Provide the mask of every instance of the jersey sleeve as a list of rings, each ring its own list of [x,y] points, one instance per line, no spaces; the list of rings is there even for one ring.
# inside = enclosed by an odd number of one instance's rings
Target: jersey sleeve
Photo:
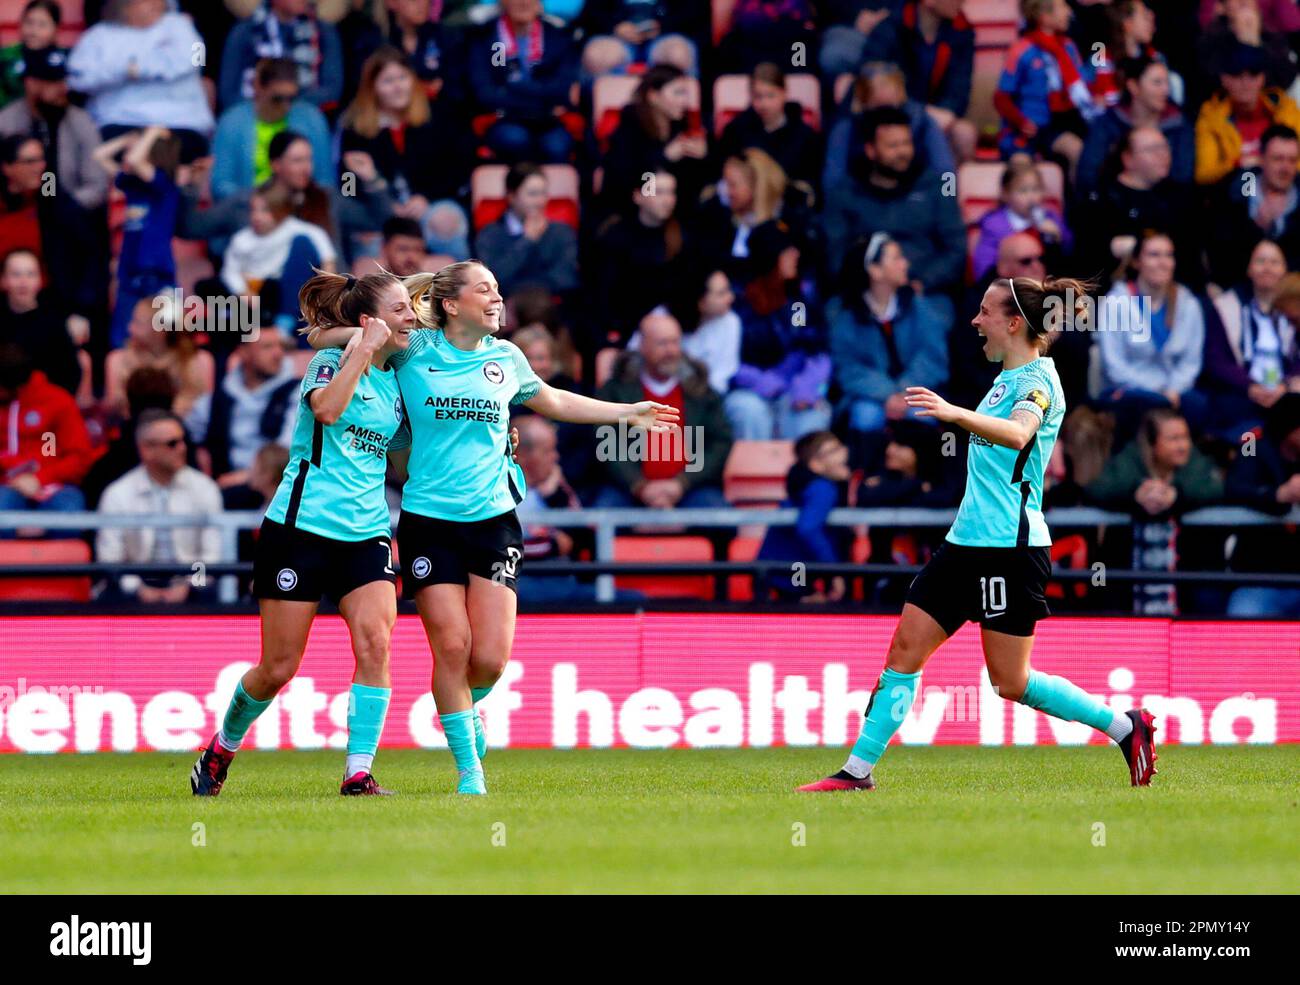
[[[511,404],[522,404],[534,398],[540,389],[542,382],[536,375],[523,352],[516,346],[508,342],[510,353],[513,360],[518,384],[517,392],[511,400]]]
[[[424,351],[431,342],[431,329],[418,329],[409,333],[407,349],[396,352],[389,356],[387,364],[390,368],[400,369],[413,357]]]
[[[319,350],[309,363],[301,384],[301,398],[306,401],[311,391],[325,387],[332,381],[339,370],[343,350],[336,348]]]
[[[1024,410],[1034,415],[1040,423],[1049,415],[1060,398],[1052,381],[1043,375],[1032,374],[1017,382],[1014,401],[1011,409],[1012,413],[1019,410]]]

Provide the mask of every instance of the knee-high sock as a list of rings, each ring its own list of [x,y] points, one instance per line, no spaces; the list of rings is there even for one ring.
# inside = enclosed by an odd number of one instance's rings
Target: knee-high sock
[[[482,772],[481,762],[476,750],[473,723],[475,713],[472,708],[467,710],[445,714],[439,716],[448,744],[456,763],[457,769],[463,774],[469,772]]]
[[[1126,716],[1117,714],[1100,700],[1091,696],[1065,678],[1046,674],[1031,670],[1020,703],[1060,719],[1085,723],[1119,741],[1131,730],[1131,723]]]
[[[477,704],[490,693],[495,684],[484,687],[471,688],[472,703]]]
[[[909,674],[900,673],[887,668],[881,674],[872,696],[858,737],[843,770],[859,778],[865,777],[883,754],[891,739],[900,727],[913,703],[921,676],[920,672]]]
[[[347,720],[348,736],[345,779],[359,772],[370,772],[382,732],[391,695],[391,689],[353,683],[351,687]]]
[[[218,735],[218,741],[222,747],[231,752],[238,750],[247,731],[253,723],[274,699],[258,700],[247,694],[241,680],[237,685],[224,717],[222,726]]]

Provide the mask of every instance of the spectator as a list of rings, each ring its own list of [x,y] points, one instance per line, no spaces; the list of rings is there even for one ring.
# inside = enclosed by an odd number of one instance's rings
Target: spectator
[[[1265,427],[1255,435],[1253,454],[1238,454],[1229,470],[1225,493],[1231,502],[1279,517],[1293,512],[1300,501],[1300,394],[1289,393],[1277,400],[1269,411]],[[1232,568],[1237,571],[1294,573],[1300,538],[1293,526],[1242,527],[1236,529],[1237,541],[1232,557]],[[1237,588],[1230,596],[1227,610],[1229,615],[1258,618],[1300,618],[1300,588],[1260,585]]]
[[[318,108],[299,96],[298,69],[293,61],[284,58],[262,60],[257,66],[251,99],[230,104],[219,119],[213,144],[212,196],[219,200],[254,189],[272,176],[270,145],[275,136],[287,131],[298,134],[311,145],[315,182],[324,185],[332,184],[335,177],[331,164],[332,156],[328,124]]]
[[[739,370],[742,328],[740,319],[734,308],[736,297],[729,279],[721,269],[710,270],[708,265],[697,266],[684,277],[679,295],[671,306],[672,312],[684,330],[682,345],[684,353],[707,368],[710,388],[721,394],[727,395],[732,377]],[[634,335],[635,345],[639,345],[639,336]],[[630,339],[629,348],[634,344]]]
[[[447,256],[440,261],[426,252],[422,228],[415,220],[394,216],[385,222],[382,230],[383,242],[378,258],[362,257],[353,265],[352,272],[357,278],[382,269],[402,278],[424,271],[435,270],[453,261],[453,257]]]
[[[186,163],[206,154],[215,123],[194,57],[205,45],[188,16],[168,11],[165,0],[120,0],[111,19],[91,27],[83,34],[70,54],[68,69],[71,89],[89,95],[87,108],[107,140],[125,131],[153,125],[166,127],[182,138],[182,160]]]
[[[50,382],[42,371],[34,369],[26,353],[15,345],[0,346],[0,406],[9,425],[0,453],[0,472],[4,473],[0,491],[0,511],[77,511],[84,508],[84,499],[78,486],[96,458],[81,414],[71,394]],[[2,536],[13,536],[12,530]]]
[[[336,106],[341,96],[344,75],[341,45],[334,27],[319,20],[309,0],[266,0],[252,15],[235,26],[227,39],[222,58],[219,91],[222,108],[228,108],[253,97],[256,67],[262,59],[291,59],[297,66],[297,82],[303,99],[322,110]]]
[[[144,366],[158,367],[168,372],[177,386],[177,395],[171,409],[179,417],[188,416],[201,396],[212,391],[215,377],[215,364],[212,354],[197,347],[193,333],[182,329],[180,324],[182,313],[174,309],[174,300],[169,293],[153,298],[140,299],[134,307],[125,345],[109,353],[105,362],[105,403],[112,412],[122,413],[128,408],[125,383],[135,371]]]
[[[651,399],[677,407],[681,412],[681,431],[645,435],[644,454],[638,462],[629,454],[597,454],[606,465],[608,483],[596,496],[596,507],[644,506],[658,509],[726,506],[721,487],[723,468],[733,442],[720,396],[709,387],[704,369],[682,355],[680,327],[671,315],[651,311],[640,323],[641,350],[625,353],[616,364],[613,377],[598,391],[598,398],[622,402],[634,393],[638,400]]]
[[[1211,96],[1201,107],[1196,123],[1196,182],[1205,185],[1216,184],[1237,168],[1250,169],[1259,165],[1262,148],[1260,138],[1271,125],[1282,125],[1300,133],[1300,107],[1280,88],[1264,86],[1263,54],[1259,48],[1237,45],[1231,49],[1220,70],[1219,81],[1222,91]]]
[[[476,247],[477,254],[496,274],[503,294],[510,295],[525,286],[541,286],[554,295],[564,295],[578,287],[578,245],[576,232],[566,224],[548,220],[546,211],[549,195],[547,178],[540,167],[527,163],[517,163],[511,167],[506,177],[507,208],[501,218],[479,231]]]
[[[114,176],[114,185],[125,194],[127,202],[126,220],[117,270],[117,291],[110,329],[110,345],[115,347],[124,344],[135,304],[142,299],[150,299],[176,282],[176,266],[172,246],[180,203],[180,194],[175,180],[179,164],[180,142],[162,127],[148,127],[142,132],[130,132],[106,142],[95,153],[96,160],[105,172]],[[121,163],[116,160],[118,153],[124,150]]]
[[[103,276],[108,264],[89,223],[90,214],[79,206],[73,196],[43,193],[50,189],[46,159],[39,139],[20,135],[0,139],[0,257],[20,248],[29,250],[40,259],[47,286],[78,316],[88,317],[96,313],[103,302],[105,286]]]
[[[524,354],[534,372],[538,378],[554,387],[581,392],[581,385],[563,370],[557,338],[541,323],[533,323],[521,327],[511,335],[510,339]]]
[[[270,503],[282,479],[289,462],[289,450],[282,445],[273,443],[263,445],[257,450],[242,482],[222,487],[223,506],[226,511],[263,511]],[[252,531],[242,531],[248,535],[247,544],[241,543],[240,559],[251,559],[253,543]]]
[[[188,423],[196,442],[205,448],[209,455],[210,473],[223,488],[249,481],[249,471],[259,449],[268,444],[291,445],[298,385],[301,377],[289,354],[294,345],[290,337],[274,327],[267,327],[239,347],[239,365],[223,376],[219,387],[198,397]]]
[[[496,120],[485,133],[485,143],[496,155],[509,162],[532,160],[544,163],[568,162],[573,150],[573,139],[561,118],[571,105],[571,88],[577,81],[578,59],[571,33],[542,20],[540,0],[501,0],[501,16],[482,27],[468,44],[468,75],[470,88],[481,112],[496,114]]]
[[[651,68],[643,75],[629,104],[623,107],[617,128],[610,137],[608,150],[602,162],[602,178],[598,189],[602,211],[606,214],[622,207],[627,192],[643,184],[643,174],[669,169],[679,178],[678,199],[694,203],[703,185],[708,146],[704,131],[691,122],[689,111],[691,91],[689,77],[673,66],[659,65]]]
[[[1264,27],[1258,0],[1225,0],[1222,15],[1204,27],[1196,48],[1198,72],[1195,78],[1208,81],[1215,80],[1234,57],[1234,50],[1244,45],[1259,51],[1260,65],[1268,86],[1283,90],[1288,89],[1296,78],[1295,64],[1288,40],[1284,34]],[[1203,84],[1193,94],[1198,101],[1209,94]]]
[[[757,148],[772,158],[790,179],[804,180],[815,187],[820,181],[824,155],[821,136],[803,120],[803,106],[799,103],[788,99],[785,74],[775,63],[759,63],[750,75],[750,105],[731,120],[722,133],[716,152],[724,160],[738,158],[746,148]]]
[[[822,14],[824,26],[819,53],[819,65],[828,84],[841,75],[855,74],[867,59],[872,56],[887,57],[897,46],[897,27],[889,21],[892,9],[900,8],[900,4],[891,0],[831,0],[823,6]]]
[[[1290,127],[1273,125],[1260,138],[1261,157],[1259,166],[1241,174],[1240,180],[1226,181],[1213,213],[1214,235],[1207,240],[1210,269],[1217,284],[1231,286],[1245,277],[1246,264],[1255,246],[1267,236],[1282,249],[1286,267],[1300,267],[1300,212],[1297,208],[1300,191],[1300,139]]]
[[[1300,11],[1288,0],[1257,0],[1256,7],[1262,19],[1262,25],[1265,30],[1286,34],[1293,34],[1300,30]],[[1225,5],[1224,0],[1200,0],[1198,18],[1201,29],[1208,29],[1228,8],[1233,10],[1249,5],[1238,3]]]
[[[104,489],[112,482],[140,463],[139,453],[135,437],[136,423],[147,409],[156,409],[170,412],[178,392],[174,379],[168,371],[158,367],[144,366],[133,371],[125,382],[126,410],[111,432],[106,450],[95,462],[81,485],[88,508],[96,509]]]
[[[1083,208],[1089,220],[1080,227],[1079,265],[1090,273],[1112,270],[1128,262],[1138,238],[1146,229],[1166,230],[1174,241],[1183,263],[1183,280],[1197,287],[1203,285],[1205,274],[1200,260],[1203,223],[1188,189],[1169,178],[1172,160],[1168,141],[1158,128],[1133,127],[1121,142],[1118,153],[1119,169],[1115,177],[1107,177],[1085,198]]]
[[[827,526],[827,517],[834,508],[847,506],[851,473],[848,448],[829,430],[816,430],[803,435],[794,445],[796,460],[786,476],[787,496],[781,507],[798,509],[795,526],[768,526],[757,556],[762,561],[800,562],[814,568],[818,565],[848,563],[853,534],[850,528]],[[771,572],[766,579],[766,586],[781,596],[798,598],[810,602],[839,602],[845,597],[846,583],[843,576],[819,577],[814,569],[811,578],[794,579],[788,572]]]
[[[884,232],[897,242],[909,262],[913,276],[930,292],[958,285],[965,267],[965,229],[954,196],[944,195],[940,176],[918,169],[909,120],[901,110],[883,107],[865,115],[863,127],[864,135],[863,156],[854,160],[849,177],[826,188],[826,204],[823,216],[828,266],[837,275],[850,244],[860,238],[870,238],[875,232]]]
[[[979,235],[973,255],[974,276],[977,280],[985,277],[994,266],[1001,241],[1013,233],[1026,232],[1038,239],[1048,257],[1047,266],[1059,269],[1061,257],[1072,252],[1073,237],[1060,212],[1044,204],[1045,189],[1042,177],[1033,161],[1025,155],[1016,155],[1007,165],[1001,177],[1001,206],[990,210],[979,221]]]
[[[1021,0],[1021,10],[1028,29],[1009,51],[994,97],[994,105],[1004,121],[998,142],[1004,158],[1020,151],[1057,156],[1066,160],[1071,179],[1083,148],[1083,140],[1089,122],[1103,109],[1094,101],[1088,87],[1087,71],[1073,41],[1066,34],[1072,14],[1065,0]]]
[[[469,177],[462,161],[469,156],[467,147],[457,145],[455,128],[448,120],[435,121],[427,96],[403,54],[393,47],[380,48],[366,61],[357,95],[342,119],[341,144],[344,170],[352,170],[359,155],[365,154],[388,183],[395,201],[394,214],[416,220],[426,227],[441,228],[448,224],[465,230],[469,222],[456,199]],[[468,243],[464,241],[447,250],[461,260],[468,256]],[[430,249],[446,248],[439,235],[429,235]]]
[[[879,434],[890,421],[899,421],[910,414],[905,399],[906,386],[921,386],[938,390],[948,381],[947,340],[954,318],[951,304],[945,297],[917,295],[909,285],[909,262],[900,245],[887,234],[879,232],[849,254],[842,293],[827,306],[831,357],[838,383],[844,394],[842,409],[847,410],[850,429],[863,435]]]
[[[721,259],[725,270],[738,287],[742,287],[760,272],[747,244],[755,230],[779,223],[788,231],[794,230],[796,239],[804,240],[808,223],[806,196],[800,189],[791,187],[783,170],[765,151],[749,147],[725,161],[722,171],[722,182],[705,194],[705,201],[692,224],[690,243],[692,254]]]
[[[1093,190],[1101,180],[1103,168],[1131,129],[1137,126],[1158,128],[1166,137],[1172,154],[1170,177],[1180,184],[1190,184],[1194,176],[1196,152],[1193,128],[1169,97],[1170,72],[1162,59],[1144,57],[1123,60],[1117,79],[1122,86],[1122,96],[1091,124],[1077,168],[1077,189],[1082,196]]]
[[[401,52],[418,78],[430,102],[440,99],[450,82],[452,90],[460,88],[455,83],[456,72],[451,71],[456,39],[443,25],[441,5],[420,0],[393,0],[388,4],[387,17],[389,24],[387,43]],[[368,55],[380,46],[377,39],[355,63],[357,71],[348,73],[350,78],[359,78],[361,67]],[[455,93],[443,99],[449,103],[460,94]]]
[[[0,345],[14,344],[24,352],[33,368],[42,371],[51,383],[73,394],[78,392],[82,376],[77,350],[66,326],[66,320],[41,293],[42,278],[39,260],[30,250],[18,249],[5,256],[0,264]]]
[[[1279,246],[1271,240],[1261,240],[1251,253],[1244,282],[1220,294],[1207,312],[1203,384],[1206,400],[1214,408],[1215,434],[1236,445],[1244,431],[1263,425],[1265,414],[1289,390],[1300,390],[1300,352],[1294,324],[1279,307],[1279,301],[1288,306],[1300,303],[1300,274],[1287,274],[1286,261]]]
[[[766,440],[774,438],[795,439],[811,431],[824,429],[830,425],[831,410],[828,398],[831,370],[824,324],[800,275],[800,250],[777,223],[756,230],[750,248],[758,273],[745,288],[736,310],[741,322],[740,365],[732,377],[732,389],[726,393],[725,406],[737,438]]]
[[[62,21],[62,9],[58,0],[29,0],[24,9],[19,25],[19,42],[0,48],[0,106],[6,106],[23,95],[27,63],[35,57],[43,61],[53,61],[50,55],[57,53],[66,57],[67,52],[56,45],[57,33]]]
[[[675,214],[678,195],[676,178],[669,170],[661,169],[652,173],[649,184],[639,179],[627,188],[633,207],[631,214],[611,216],[598,230],[593,251],[592,279],[595,295],[594,306],[603,334],[594,340],[595,344],[619,344],[630,336],[643,316],[662,301],[662,285],[672,282],[675,264],[684,244],[681,225]]]
[[[1174,280],[1176,263],[1173,241],[1164,233],[1147,232],[1138,243],[1126,277],[1116,282],[1098,307],[1096,319],[1103,391],[1099,403],[1116,413],[1120,437],[1132,436],[1141,415],[1152,408],[1170,408],[1180,411],[1197,434],[1204,430],[1208,409],[1202,395],[1193,387],[1202,370],[1205,338],[1204,315],[1200,300],[1188,289]]]
[[[626,73],[632,64],[654,65],[669,64],[692,76],[697,75],[697,54],[695,45],[687,35],[688,25],[680,10],[681,5],[661,0],[587,0],[582,4],[581,25],[588,39],[582,54],[583,75],[589,79],[608,74]]]
[[[813,0],[735,0],[729,29],[718,46],[716,54],[719,65],[728,72],[748,73],[759,63],[766,61],[785,61],[794,50],[812,51],[816,49],[817,41]]]
[[[350,165],[357,178],[351,194],[345,196],[336,182],[321,184],[314,181],[313,151],[309,141],[292,131],[283,131],[272,138],[268,151],[272,175],[270,181],[288,194],[295,217],[324,229],[331,238],[336,255],[352,258],[360,248],[354,241],[362,234],[379,230],[392,213],[393,204],[388,185],[364,154]],[[252,190],[242,191],[206,209],[200,206],[199,191],[193,184],[184,188],[180,233],[186,239],[207,239],[212,253],[224,253],[231,236],[248,225]]]
[[[317,269],[333,272],[337,267],[337,256],[330,238],[321,227],[292,215],[292,201],[286,189],[275,181],[268,181],[250,199],[249,224],[232,238],[223,258],[221,280],[230,293],[243,296],[259,295],[275,323],[292,333],[298,326],[298,292]]]
[[[221,493],[214,481],[186,464],[186,431],[180,419],[165,411],[151,410],[143,412],[137,426],[137,443],[141,464],[110,484],[104,492],[98,509],[101,516],[193,516],[194,526],[100,527],[96,541],[97,560],[111,564],[168,564],[185,566],[197,571],[222,559],[219,528],[202,525],[202,519],[223,512]],[[141,575],[129,573],[110,581],[109,598],[136,601],[145,604],[179,604],[211,598],[211,590],[194,585],[215,581],[188,575]]]
[[[98,128],[86,110],[69,104],[66,77],[66,51],[52,47],[30,52],[23,57],[22,99],[13,102],[0,112],[0,136],[20,135],[31,136],[40,140],[61,186],[68,189],[83,209],[92,210],[102,207],[107,199],[108,184],[102,171],[95,163],[93,155],[101,140]]]
[[[1120,0],[1107,6],[1109,37],[1093,55],[1094,72],[1090,88],[1096,101],[1111,109],[1125,99],[1125,80],[1137,79],[1138,74],[1131,74],[1123,65],[1131,60],[1149,64],[1153,63],[1164,64],[1165,60],[1152,44],[1156,28],[1156,16],[1142,0]],[[1166,83],[1171,81],[1166,70]],[[1181,103],[1181,98],[1174,98],[1175,102]],[[1166,97],[1170,88],[1166,85]]]

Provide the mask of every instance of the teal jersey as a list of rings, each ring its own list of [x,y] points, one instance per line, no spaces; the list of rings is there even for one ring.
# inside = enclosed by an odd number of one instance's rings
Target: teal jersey
[[[394,369],[374,369],[361,377],[350,402],[338,422],[326,426],[316,419],[309,404],[309,393],[328,385],[340,369],[341,348],[318,351],[308,366],[302,384],[288,467],[266,513],[267,519],[335,540],[354,542],[391,535],[390,513],[385,497],[386,453],[409,445],[406,415]]]
[[[412,448],[402,502],[402,510],[429,518],[468,522],[491,518],[513,510],[526,493],[522,470],[513,462],[509,443],[510,405],[533,399],[542,384],[517,346],[488,335],[475,350],[464,351],[451,344],[439,328],[411,332],[408,349],[392,358],[410,420]]]
[[[1052,358],[1040,357],[1016,369],[1002,371],[976,409],[979,413],[1007,420],[1015,410],[1024,410],[1038,417],[1041,423],[1032,440],[1022,451],[996,445],[974,434],[970,435],[966,489],[955,520],[945,539],[956,545],[982,547],[1048,547],[1053,542],[1042,514],[1044,474],[1066,412],[1062,388]]]

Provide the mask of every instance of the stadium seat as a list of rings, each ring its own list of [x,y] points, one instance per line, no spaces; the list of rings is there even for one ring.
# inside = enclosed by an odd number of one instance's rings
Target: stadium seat
[[[626,75],[611,75],[598,78],[593,87],[593,103],[592,124],[595,137],[602,154],[608,150],[609,139],[618,126],[622,108],[630,102],[640,81],[638,77]],[[688,106],[688,122],[691,129],[697,129],[700,124],[700,89],[698,79],[687,79],[691,87],[690,100]]]
[[[614,561],[619,562],[711,562],[713,558],[712,546],[707,538],[692,536],[621,536],[614,539]],[[712,600],[714,596],[713,576],[623,575],[616,579],[617,588],[640,591],[651,598],[688,598]]]
[[[1067,570],[1083,570],[1088,568],[1089,544],[1081,534],[1074,534],[1058,538],[1051,545],[1051,562]],[[1069,583],[1050,581],[1045,591],[1046,597],[1064,600],[1068,592],[1080,600],[1086,596],[1088,585],[1084,582],[1077,581]]]
[[[505,183],[509,168],[503,164],[486,164],[476,167],[471,177],[471,210],[473,226],[476,232],[500,218],[506,208]],[[550,193],[546,208],[547,217],[552,221],[563,223],[577,229],[579,221],[580,181],[576,168],[562,164],[549,164],[542,167],[547,180]]]
[[[59,5],[62,11],[62,22],[56,36],[57,44],[66,47],[73,46],[85,29],[84,4],[83,0],[59,0]],[[0,45],[8,45],[19,42],[19,31],[22,14],[29,0],[0,0]]]
[[[719,76],[713,88],[713,115],[714,135],[719,136],[734,117],[750,107],[749,76],[741,74]],[[801,105],[803,120],[816,131],[821,129],[821,96],[819,83],[815,75],[802,73],[786,75],[787,93],[789,98]]]
[[[764,539],[760,536],[737,536],[730,541],[728,548],[728,560],[734,562],[755,561]],[[731,601],[751,601],[754,597],[751,577],[744,575],[732,575],[727,577],[727,598]],[[760,591],[760,595],[767,595]]]
[[[972,85],[968,116],[975,124],[981,136],[991,139],[995,136],[1000,126],[1000,118],[993,105],[993,98],[1007,53],[1007,47],[977,48],[975,52],[972,79]],[[998,156],[994,150],[994,160]]]
[[[1005,168],[1004,163],[975,161],[963,164],[959,167],[957,182],[958,203],[967,231],[968,258],[973,257],[975,244],[978,237],[978,223],[984,215],[999,204],[1001,179]],[[1065,179],[1061,166],[1051,162],[1039,162],[1036,167],[1044,185],[1046,204],[1064,213]]]
[[[786,498],[786,475],[795,460],[793,442],[787,440],[753,441],[735,441],[724,467],[724,496],[733,505],[762,503],[769,504],[779,503]]]
[[[963,13],[975,31],[975,41],[977,48],[1008,47],[1018,39],[1020,24],[1020,12],[1017,0],[964,0]]]
[[[84,541],[72,539],[48,540],[20,540],[0,540],[0,564],[49,565],[54,571],[65,565],[89,563],[92,559],[90,547]],[[13,601],[56,601],[87,602],[90,598],[91,579],[87,576],[52,578],[23,576],[19,577],[0,577],[0,600]]]

